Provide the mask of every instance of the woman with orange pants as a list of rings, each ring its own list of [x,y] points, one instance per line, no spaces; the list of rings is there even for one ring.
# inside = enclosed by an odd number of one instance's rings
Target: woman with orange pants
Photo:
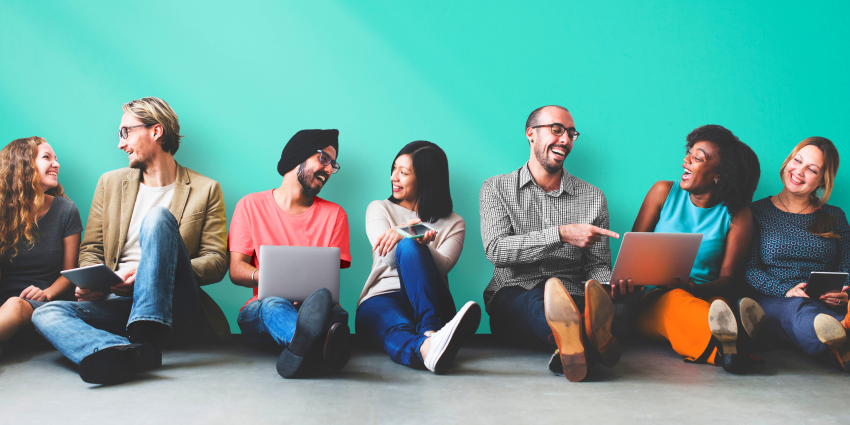
[[[752,231],[752,214],[748,206],[757,187],[759,176],[759,162],[754,152],[723,126],[707,125],[693,130],[687,137],[687,150],[683,166],[685,170],[679,181],[659,181],[651,188],[642,205],[633,227],[632,232],[702,233],[703,237],[689,280],[676,288],[648,288],[638,306],[638,329],[643,336],[669,341],[675,351],[690,361],[722,365],[729,372],[738,373],[746,359],[737,355],[738,324],[734,314],[722,297],[729,297],[739,285],[747,257]],[[739,309],[745,313],[740,322],[749,334],[755,334],[765,318],[757,303],[746,298],[739,302]],[[622,289],[641,282],[621,282],[617,285]]]

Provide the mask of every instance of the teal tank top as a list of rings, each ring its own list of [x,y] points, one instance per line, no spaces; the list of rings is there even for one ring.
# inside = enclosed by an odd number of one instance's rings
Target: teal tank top
[[[731,222],[731,216],[724,202],[709,208],[701,208],[694,205],[689,196],[688,192],[680,188],[680,182],[676,180],[667,198],[661,211],[659,220],[654,231],[658,233],[701,233],[703,237],[690,277],[697,284],[710,282],[718,278],[723,258],[726,239]]]

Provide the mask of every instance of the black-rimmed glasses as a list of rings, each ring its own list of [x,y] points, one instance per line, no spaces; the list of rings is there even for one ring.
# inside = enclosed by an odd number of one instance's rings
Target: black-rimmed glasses
[[[153,125],[154,124],[140,124],[142,125],[128,126],[124,126],[120,128],[119,133],[119,138],[123,139],[127,139],[127,138],[129,134],[129,130],[134,128],[141,127],[149,127]]]
[[[571,141],[576,141],[580,133],[573,127],[567,128],[563,125],[558,123],[554,123],[552,124],[540,125],[534,126],[531,128],[549,127],[552,134],[558,137],[562,136],[566,132],[567,132]]]
[[[332,174],[336,174],[340,169],[340,165],[336,161],[331,158],[329,154],[321,150],[316,150],[320,155],[319,161],[324,167],[331,163],[332,169]]]

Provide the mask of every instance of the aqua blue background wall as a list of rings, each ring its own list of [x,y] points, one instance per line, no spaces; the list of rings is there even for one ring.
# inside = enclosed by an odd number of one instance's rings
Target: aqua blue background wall
[[[145,96],[164,97],[178,113],[185,138],[176,157],[180,163],[221,182],[229,216],[242,195],[278,186],[281,179],[275,169],[282,147],[292,134],[303,128],[340,128],[340,171],[320,194],[344,207],[350,216],[353,266],[342,272],[343,305],[352,313],[372,261],[363,223],[368,202],[389,196],[389,166],[396,153],[405,143],[421,138],[441,145],[449,156],[455,210],[466,219],[468,232],[464,252],[450,278],[456,301],[481,300],[493,268],[483,255],[477,197],[482,182],[488,177],[518,169],[530,156],[522,128],[530,110],[552,102],[569,107],[582,135],[565,165],[569,171],[601,188],[608,197],[613,231],[628,232],[647,189],[658,179],[675,180],[681,173],[684,137],[692,129],[708,122],[727,126],[759,154],[763,171],[756,199],[779,192],[778,167],[793,146],[807,136],[827,136],[850,159],[848,51],[850,3],[844,0],[816,2],[762,1],[549,1],[527,2],[261,1],[219,2],[213,1],[79,2],[0,0],[0,143],[31,135],[47,137],[61,161],[60,180],[86,220],[96,181],[103,172],[126,166],[126,155],[117,149],[117,131],[123,102]],[[227,278],[207,289],[228,314],[234,332],[237,310],[250,296],[250,290],[234,286]],[[843,165],[831,203],[850,210],[850,165]],[[486,319],[478,332],[490,331]]]

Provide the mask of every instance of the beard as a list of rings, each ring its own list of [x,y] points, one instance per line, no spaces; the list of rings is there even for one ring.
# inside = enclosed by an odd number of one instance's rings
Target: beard
[[[548,149],[552,147],[551,145],[549,148],[543,147],[539,149],[535,149],[535,154],[536,158],[542,167],[550,174],[554,174],[560,171],[563,167],[563,162],[559,164],[553,161],[549,161],[548,154]],[[569,155],[570,151],[569,146],[559,146],[564,149],[565,153],[564,162]]]
[[[141,159],[137,159],[129,164],[129,167],[134,169],[138,169],[142,171],[142,172],[146,171],[149,166],[148,161],[140,158]]]
[[[305,166],[306,162],[299,165],[296,175],[297,179],[301,186],[302,191],[311,195],[315,196],[319,194],[323,186],[320,184],[315,187],[311,186],[307,181],[312,177],[315,181],[315,176],[310,174],[305,170]]]

